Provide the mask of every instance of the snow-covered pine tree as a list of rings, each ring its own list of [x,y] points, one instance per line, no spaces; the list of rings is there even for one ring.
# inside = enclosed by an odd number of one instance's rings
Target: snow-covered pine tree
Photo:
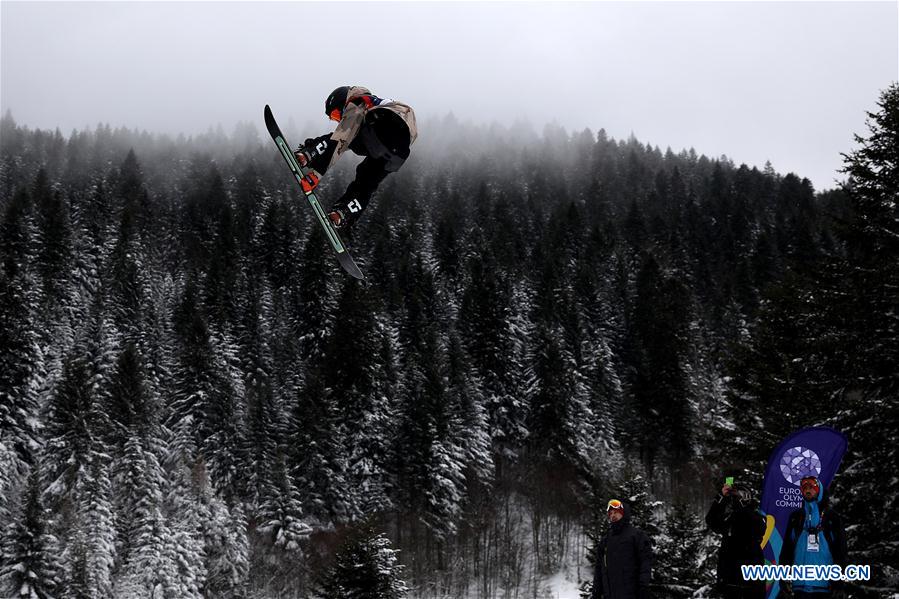
[[[467,494],[469,500],[474,489],[485,492],[492,486],[495,470],[488,416],[482,403],[484,395],[483,388],[477,386],[478,378],[471,376],[471,370],[467,362],[467,355],[463,347],[458,334],[451,332],[449,337],[448,354],[448,392],[453,433],[457,446],[464,454],[465,474],[467,482]]]
[[[314,226],[310,228],[308,237],[297,262],[291,265],[290,300],[293,304],[290,309],[290,326],[299,346],[299,354],[303,361],[315,367],[320,365],[331,328],[334,322],[333,309],[333,297],[328,274],[334,268],[333,259],[323,248],[327,242],[321,227]]]
[[[0,564],[0,592],[3,596],[27,599],[53,599],[59,585],[60,567],[58,556],[58,540],[49,532],[47,523],[51,516],[44,507],[42,499],[42,484],[38,466],[33,466],[20,499],[20,505],[10,510],[6,528],[0,538],[6,541],[0,548]]]
[[[325,346],[324,362],[341,435],[349,443],[346,448],[349,488],[353,495],[347,498],[352,502],[354,511],[360,513],[373,513],[389,507],[390,500],[386,493],[388,444],[386,427],[390,419],[391,382],[385,374],[394,358],[386,341],[384,323],[376,319],[378,308],[371,292],[357,281],[346,279],[336,305],[337,320]]]
[[[205,595],[227,599],[244,599],[247,595],[249,560],[249,544],[247,534],[247,520],[242,508],[238,503],[230,507],[208,487],[202,495],[201,514],[201,527],[205,542],[203,552],[205,559],[206,580],[203,586]]]
[[[516,353],[511,304],[513,297],[511,287],[491,256],[473,251],[467,263],[465,285],[462,295],[457,327],[461,341],[472,366],[472,376],[477,377],[488,420],[497,467],[502,468],[501,463],[514,460],[521,448],[523,437],[524,407],[517,391],[518,384],[515,380]]]
[[[253,250],[253,258],[275,294],[284,291],[298,292],[301,288],[297,286],[300,276],[304,276],[308,273],[299,272],[310,264],[304,264],[302,268],[296,268],[300,257],[296,235],[291,219],[290,204],[286,202],[279,202],[267,195],[261,207],[260,222],[254,233]],[[316,264],[324,269],[324,261]],[[323,259],[323,252],[319,252],[318,258]],[[316,229],[321,227],[311,227],[310,231]],[[319,239],[325,244],[324,237]]]
[[[244,271],[234,266],[240,262],[237,252],[234,216],[234,211],[226,194],[222,192],[220,196],[222,203],[217,210],[214,237],[209,243],[210,247],[209,262],[204,265],[205,276],[203,284],[203,303],[211,325],[218,329],[225,329],[228,324],[238,320],[240,279],[244,276]]]
[[[650,485],[641,464],[627,462],[620,474],[620,482],[612,487],[612,497],[627,503],[630,507],[631,523],[642,530],[652,539],[658,535],[661,529],[656,515],[656,511],[662,503],[652,499],[650,493]],[[602,509],[605,509],[605,503],[602,503]]]
[[[844,156],[851,210],[849,220],[841,234],[847,245],[847,257],[833,265],[835,285],[819,297],[827,326],[819,333],[829,341],[824,374],[844,373],[836,378],[839,411],[833,422],[849,436],[849,450],[835,484],[834,501],[852,530],[849,540],[851,554],[861,563],[881,563],[873,571],[872,587],[896,589],[899,583],[899,524],[894,516],[894,500],[899,494],[899,479],[894,475],[899,458],[896,435],[899,430],[899,329],[896,317],[899,293],[899,206],[899,84],[894,83],[880,94],[876,111],[868,114],[866,136],[856,136],[858,148]]]
[[[10,200],[0,222],[0,318],[0,501],[5,506],[11,504],[10,485],[24,474],[26,463],[33,459],[40,423],[37,391],[40,381],[40,353],[36,331],[35,283],[31,273],[35,232],[31,215],[31,200],[27,190],[20,190]],[[0,517],[5,516],[0,506]]]
[[[580,203],[560,202],[551,215],[533,255],[537,268],[533,274],[535,293],[533,317],[534,335],[530,343],[532,349],[533,387],[530,391],[529,426],[532,439],[546,439],[555,435],[556,452],[563,457],[561,462],[581,479],[579,485],[587,482],[591,465],[599,456],[597,449],[605,442],[612,442],[611,438],[600,439],[596,426],[607,427],[609,422],[601,422],[593,410],[590,375],[594,365],[591,345],[598,335],[583,297],[593,285],[584,272],[592,267],[585,261],[582,240],[586,232]],[[555,411],[558,419],[557,430],[545,430],[546,424],[537,424]],[[536,427],[545,428],[539,434]]]
[[[72,496],[75,504],[68,523],[69,527],[62,556],[64,571],[62,582],[66,594],[75,597],[109,597],[112,593],[113,583],[112,579],[116,556],[114,517],[111,496],[111,484],[108,475],[108,466],[104,463],[109,457],[101,454],[91,456],[91,461],[81,465],[82,474],[78,477]]]
[[[110,421],[110,431],[106,438],[111,445],[119,445],[119,449],[123,448],[124,444],[130,437],[135,436],[145,440],[159,436],[159,405],[145,381],[145,371],[142,357],[134,343],[128,343],[119,355],[109,383],[109,390],[105,397],[105,409]]]
[[[694,418],[691,407],[691,382],[686,358],[689,312],[688,289],[673,276],[664,272],[656,259],[650,254],[645,254],[637,277],[635,302],[630,334],[636,350],[636,374],[633,386],[635,417],[639,433],[638,440],[640,456],[650,473],[658,457],[664,457],[669,465],[676,466],[689,459],[693,451],[693,431]]]
[[[19,188],[7,202],[0,225],[0,250],[2,257],[2,265],[3,271],[9,280],[13,280],[21,274],[25,274],[29,269],[34,267],[33,263],[36,258],[37,238],[38,233],[36,228],[33,201],[30,193],[24,188]]]
[[[114,596],[124,599],[128,597],[152,598],[153,590],[162,583],[162,573],[168,564],[164,564],[165,545],[170,541],[169,532],[162,513],[163,472],[156,455],[145,438],[132,434],[126,443],[120,465],[121,471],[114,496],[118,501],[116,522],[120,531],[117,555],[120,565],[114,578]]]
[[[259,170],[253,162],[249,162],[236,174],[233,193],[235,216],[235,235],[239,248],[238,252],[244,260],[254,260],[254,237],[268,201]],[[262,276],[262,272],[253,268],[251,272]]]
[[[593,580],[595,573],[598,546],[602,538],[606,533],[609,525],[606,508],[608,500],[608,493],[604,491],[604,487],[600,486],[594,490],[593,502],[590,507],[589,516],[584,524],[584,533],[587,540],[587,549],[585,555],[587,566],[582,575],[582,579],[579,588],[579,598],[584,599],[593,599]]]
[[[247,494],[248,459],[246,455],[245,426],[246,413],[244,381],[240,369],[240,360],[237,356],[239,349],[230,332],[226,330],[215,333],[212,339],[216,369],[222,376],[218,402],[210,405],[210,410],[207,417],[212,424],[215,432],[206,440],[205,451],[209,458],[209,467],[212,481],[217,491],[230,505],[242,501]]]
[[[37,243],[37,267],[41,276],[42,296],[46,316],[50,315],[52,311],[60,310],[64,304],[65,285],[72,257],[72,233],[67,204],[59,188],[54,190],[46,170],[42,168],[38,173],[32,188],[38,232]]]
[[[259,522],[257,529],[260,533],[270,535],[270,543],[290,554],[302,554],[302,543],[309,538],[312,528],[305,522],[303,505],[300,494],[288,473],[286,457],[282,452],[272,457],[273,462],[264,466],[267,473],[266,483],[260,490],[258,511],[257,515]]]
[[[139,344],[145,333],[146,323],[143,319],[144,285],[147,270],[142,262],[144,253],[135,223],[137,206],[127,203],[122,209],[117,238],[111,252],[105,275],[105,288],[109,303],[110,316],[126,342]]]
[[[274,361],[270,345],[271,333],[269,326],[272,308],[271,299],[266,287],[256,275],[248,278],[248,288],[245,295],[247,305],[243,308],[237,336],[241,357],[241,367],[245,392],[246,414],[245,453],[251,467],[247,477],[247,498],[252,505],[258,505],[265,486],[271,484],[266,475],[274,463],[282,445],[285,441],[285,428],[286,420],[280,400],[272,380]]]
[[[242,480],[245,470],[242,466],[241,422],[243,417],[238,385],[242,384],[235,372],[235,360],[231,343],[227,335],[217,335],[209,326],[197,302],[197,287],[192,277],[188,282],[175,317],[175,327],[177,338],[177,360],[174,395],[170,401],[168,426],[172,428],[189,416],[196,426],[196,441],[211,474],[213,484],[227,495],[241,495]]]
[[[550,220],[546,236],[537,247],[538,270],[533,274],[536,278],[532,336],[528,343],[531,353],[529,357],[530,375],[527,394],[528,410],[526,426],[529,433],[527,444],[529,465],[534,479],[528,482],[535,489],[555,489],[551,494],[536,493],[533,497],[549,511],[572,510],[590,478],[591,463],[596,456],[593,449],[598,441],[595,429],[596,422],[590,406],[590,392],[585,374],[588,369],[583,352],[582,329],[583,320],[574,301],[570,278],[565,277],[574,262],[575,251],[570,241],[565,241],[559,220],[560,213]]]
[[[586,382],[589,394],[588,407],[593,415],[595,437],[591,446],[594,465],[608,469],[616,460],[619,455],[618,432],[617,427],[623,415],[619,413],[623,397],[622,384],[616,368],[615,357],[606,339],[598,332],[588,340]]]
[[[39,371],[39,351],[34,334],[27,289],[23,285],[24,275],[11,280],[0,269],[0,497],[2,497],[14,478],[18,478],[25,470],[25,464],[33,458],[36,446],[39,426],[38,401],[35,385]]]
[[[705,561],[702,524],[696,514],[692,512],[688,506],[682,503],[676,503],[667,511],[661,527],[661,534],[653,540],[655,560],[653,566],[656,594],[673,599],[684,599],[692,596],[702,583],[707,582],[711,573],[702,569]]]
[[[114,578],[114,593],[116,597],[151,597],[151,592],[162,581],[160,572],[164,569],[163,556],[169,533],[162,511],[164,475],[160,460],[163,450],[159,420],[161,403],[153,397],[152,387],[146,383],[143,361],[133,344],[129,343],[119,357],[111,382],[108,402],[112,433],[108,435],[112,455],[113,497],[117,535],[117,568]]]
[[[109,499],[105,489],[109,482],[100,485],[102,477],[109,477],[106,468],[110,459],[103,440],[109,436],[111,425],[106,409],[110,378],[115,364],[115,336],[102,313],[102,302],[98,300],[91,307],[91,317],[78,333],[76,344],[63,363],[62,375],[49,397],[45,412],[46,440],[41,457],[44,464],[42,474],[48,477],[47,499],[50,508],[61,510],[65,516],[77,513],[78,503],[88,498],[83,497],[86,481],[93,481],[92,491],[99,501],[104,497]]]
[[[590,464],[594,454],[592,448],[596,441],[593,415],[588,404],[588,391],[584,377],[578,370],[575,357],[563,343],[560,329],[545,323],[537,324],[536,336],[532,345],[535,349],[533,360],[533,386],[527,423],[530,434],[528,445],[530,460],[534,466],[542,466],[543,474],[552,474],[552,479],[556,481],[556,493],[562,491],[557,486],[560,483],[566,486],[586,482],[591,468]]]
[[[404,374],[399,402],[397,431],[394,440],[392,460],[398,504],[415,515],[433,532],[442,536],[455,530],[465,495],[463,452],[452,429],[448,398],[446,344],[434,315],[439,309],[433,273],[424,266],[420,256],[415,256],[411,274],[413,285],[406,297],[404,322],[401,331],[404,356],[403,367]]]
[[[204,464],[196,445],[194,427],[191,415],[176,422],[175,427],[167,432],[164,466],[166,471],[165,484],[163,488],[163,513],[166,523],[167,534],[163,548],[158,582],[152,591],[165,599],[202,599],[206,579],[205,550],[202,527],[203,520],[199,499],[204,487],[208,486]]]
[[[823,409],[822,402],[828,400],[808,384],[810,362],[807,358],[815,352],[808,334],[812,331],[803,291],[795,291],[801,283],[798,274],[791,272],[783,277],[779,284],[768,289],[763,295],[758,319],[753,323],[743,343],[736,350],[730,369],[733,373],[726,396],[731,406],[731,415],[734,425],[730,442],[722,450],[730,453],[724,461],[737,460],[748,465],[757,472],[762,473],[770,451],[790,432],[817,422],[829,410]]]
[[[324,374],[311,369],[304,374],[303,386],[296,390],[297,396],[292,407],[287,436],[290,440],[288,459],[290,475],[296,486],[304,511],[313,527],[331,528],[335,523],[345,522],[355,517],[350,499],[352,494],[348,488],[346,447],[339,425],[333,400],[322,379]]]
[[[305,520],[301,496],[289,472],[288,457],[290,440],[288,416],[285,412],[284,391],[275,379],[276,361],[272,344],[274,333],[272,320],[275,309],[268,284],[259,273],[250,273],[246,280],[244,299],[246,303],[240,323],[238,339],[241,347],[241,367],[244,378],[243,384],[246,394],[247,428],[245,436],[245,452],[250,471],[247,476],[249,533],[255,526],[256,537],[250,537],[250,570],[271,572],[271,576],[279,579],[281,588],[288,588],[301,577],[302,570],[295,567],[293,560],[303,560],[302,543],[308,539],[312,530]]]
[[[313,595],[318,599],[399,599],[407,596],[409,589],[402,578],[403,566],[398,563],[396,550],[392,549],[389,539],[382,533],[378,533],[373,526],[366,524],[351,533],[338,550],[334,558],[334,563],[324,572]]]

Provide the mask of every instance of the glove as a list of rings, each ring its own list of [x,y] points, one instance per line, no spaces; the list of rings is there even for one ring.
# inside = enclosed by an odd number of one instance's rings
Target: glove
[[[846,599],[848,596],[847,587],[843,581],[831,581],[831,595],[832,599]]]
[[[308,174],[301,180],[301,185],[303,190],[306,195],[310,194],[316,188],[320,181],[320,177],[315,170],[310,170]]]
[[[780,586],[778,595],[776,599],[792,599],[793,597],[792,583],[788,581],[780,581]]]
[[[638,588],[638,593],[637,595],[638,599],[651,599],[651,594],[648,586],[642,585]]]
[[[295,155],[299,163],[304,167],[308,167],[315,158],[321,154],[319,150],[322,141],[329,136],[325,135],[318,138],[307,138],[301,146],[295,151]]]
[[[311,160],[310,152],[306,148],[305,146],[300,146],[294,151],[294,155],[300,165],[306,167]]]

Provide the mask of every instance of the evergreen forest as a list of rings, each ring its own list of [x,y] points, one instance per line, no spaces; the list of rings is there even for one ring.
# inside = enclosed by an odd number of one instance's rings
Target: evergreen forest
[[[0,129],[0,596],[48,598],[543,598],[560,575],[589,597],[595,539],[604,532],[606,502],[614,496],[632,504],[634,523],[651,537],[655,554],[652,591],[657,598],[704,597],[713,581],[717,539],[702,520],[725,476],[734,475],[758,491],[770,453],[783,437],[802,426],[827,425],[846,433],[850,446],[829,494],[846,524],[852,563],[872,565],[872,580],[852,587],[853,597],[889,597],[899,586],[899,456],[899,86],[893,84],[869,109],[867,129],[847,138],[843,181],[821,191],[800,175],[627,139],[613,139],[603,129],[568,132],[556,126],[476,125],[448,117],[420,122],[420,136],[405,167],[388,177],[347,240],[366,280],[345,276],[260,119],[179,138],[104,125],[67,134],[22,126],[7,112]],[[346,189],[358,158],[345,158],[322,182],[319,195],[326,206]],[[294,144],[314,133],[289,123],[284,134]]]

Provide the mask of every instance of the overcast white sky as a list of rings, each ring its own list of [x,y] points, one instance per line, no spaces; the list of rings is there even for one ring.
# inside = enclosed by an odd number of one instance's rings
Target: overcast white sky
[[[604,128],[619,140],[634,133],[640,141],[676,151],[691,147],[714,158],[724,153],[737,162],[762,167],[768,159],[780,173],[795,172],[811,179],[817,189],[833,187],[843,152],[852,147],[852,134],[864,132],[865,110],[874,110],[879,91],[899,78],[899,10],[896,2],[502,2],[494,3],[130,2],[102,3],[0,1],[0,104],[23,126],[60,129],[66,134],[102,123],[168,133],[197,133],[221,123],[229,132],[237,121],[262,122],[262,107],[269,102],[280,118],[329,127],[322,110],[325,96],[339,84],[362,84],[382,96],[403,100],[414,107],[421,121],[451,112],[465,121],[509,123],[525,117],[539,130],[552,120],[571,130]]]

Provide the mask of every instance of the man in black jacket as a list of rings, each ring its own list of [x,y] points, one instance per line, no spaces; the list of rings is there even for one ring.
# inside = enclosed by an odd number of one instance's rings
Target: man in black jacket
[[[711,531],[724,535],[718,555],[717,572],[715,590],[721,599],[765,599],[766,590],[764,581],[747,581],[743,579],[741,565],[764,565],[764,557],[761,545],[766,529],[765,519],[758,510],[758,504],[752,500],[749,489],[725,484],[715,499],[706,516],[706,522]]]
[[[649,587],[651,579],[652,549],[648,537],[640,530],[630,524],[630,511],[628,505],[614,498],[607,504],[607,514],[610,524],[608,532],[599,542],[596,553],[596,566],[593,584],[593,599],[650,599]]]

